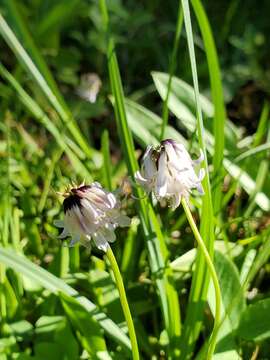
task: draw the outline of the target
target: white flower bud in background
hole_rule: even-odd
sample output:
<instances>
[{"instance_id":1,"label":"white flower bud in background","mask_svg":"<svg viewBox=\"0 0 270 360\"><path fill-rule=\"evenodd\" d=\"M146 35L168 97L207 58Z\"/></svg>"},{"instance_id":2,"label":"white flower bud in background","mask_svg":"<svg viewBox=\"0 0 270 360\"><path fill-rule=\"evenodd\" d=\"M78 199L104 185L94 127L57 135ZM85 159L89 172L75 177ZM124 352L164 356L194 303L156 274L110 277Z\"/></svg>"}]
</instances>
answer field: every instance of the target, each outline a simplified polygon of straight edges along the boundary
<instances>
[{"instance_id":1,"label":"white flower bud in background","mask_svg":"<svg viewBox=\"0 0 270 360\"><path fill-rule=\"evenodd\" d=\"M152 146L148 146L143 157L141 171L136 172L135 177L137 183L141 185L145 190L148 193L152 192L158 201L167 200L173 209L177 208L180 204L182 195L187 199L192 189L196 189L202 194L204 194L201 182L205 174L204 169L200 169L198 175L195 171L195 166L201 163L204 159L202 151L199 159L193 161L183 145L178 143L170 139L162 141L160 146L156 148Z\"/></svg>"},{"instance_id":2,"label":"white flower bud in background","mask_svg":"<svg viewBox=\"0 0 270 360\"><path fill-rule=\"evenodd\" d=\"M83 99L91 103L95 103L102 84L102 83L98 75L94 73L86 73L81 76L80 83L79 87L76 90L77 95Z\"/></svg>"},{"instance_id":3,"label":"white flower bud in background","mask_svg":"<svg viewBox=\"0 0 270 360\"><path fill-rule=\"evenodd\" d=\"M63 221L56 221L55 225L64 229L59 238L63 239L71 235L70 247L79 242L91 250L92 239L97 247L105 252L108 250L108 242L112 242L116 239L114 231L118 227L125 227L130 225L130 218L120 213L120 203L117 199L114 194L102 188L100 184L95 182L90 185L85 185L83 184L77 187L74 187L64 194L65 198L63 204L65 217Z\"/></svg>"}]
</instances>

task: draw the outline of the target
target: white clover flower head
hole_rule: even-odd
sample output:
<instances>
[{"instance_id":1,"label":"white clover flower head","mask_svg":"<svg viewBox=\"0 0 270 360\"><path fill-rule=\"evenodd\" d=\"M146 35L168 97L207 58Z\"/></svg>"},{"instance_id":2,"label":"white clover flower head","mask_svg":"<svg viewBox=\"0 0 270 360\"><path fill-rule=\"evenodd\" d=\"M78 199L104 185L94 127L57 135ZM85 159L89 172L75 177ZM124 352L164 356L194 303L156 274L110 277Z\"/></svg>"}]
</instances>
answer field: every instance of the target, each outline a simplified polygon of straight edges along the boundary
<instances>
[{"instance_id":1,"label":"white clover flower head","mask_svg":"<svg viewBox=\"0 0 270 360\"><path fill-rule=\"evenodd\" d=\"M182 196L188 199L190 192L195 188L202 194L204 193L201 183L202 179L204 178L205 172L203 168L200 169L198 175L195 171L195 166L201 163L204 158L202 150L198 160L192 160L189 154L183 145L171 139L168 139L161 142L161 143L156 149L152 146L148 146L143 157L141 171L136 172L135 177L137 183L141 185L145 190L148 193L152 192L158 201L167 200L173 209L177 208L180 204Z\"/></svg>"},{"instance_id":2,"label":"white clover flower head","mask_svg":"<svg viewBox=\"0 0 270 360\"><path fill-rule=\"evenodd\" d=\"M64 214L64 220L55 222L55 226L63 228L63 231L58 238L64 239L70 235L72 239L69 246L73 246L78 242L86 247L91 249L92 239L98 248L106 252L109 246L109 242L115 241L116 237L114 231L117 227L125 227L130 225L130 218L120 212L120 202L113 193L106 190L96 181L90 185L82 184L69 190L62 194L65 198L63 202Z\"/></svg>"}]
</instances>

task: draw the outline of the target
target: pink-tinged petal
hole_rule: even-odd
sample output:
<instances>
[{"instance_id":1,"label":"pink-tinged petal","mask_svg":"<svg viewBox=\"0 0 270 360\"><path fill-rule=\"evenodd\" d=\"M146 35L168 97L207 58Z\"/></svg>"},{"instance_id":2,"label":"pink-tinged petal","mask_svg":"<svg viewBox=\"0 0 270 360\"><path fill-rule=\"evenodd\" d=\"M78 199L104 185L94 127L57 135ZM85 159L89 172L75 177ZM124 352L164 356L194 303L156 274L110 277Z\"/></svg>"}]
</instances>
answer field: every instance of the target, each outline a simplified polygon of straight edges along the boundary
<instances>
[{"instance_id":1,"label":"pink-tinged petal","mask_svg":"<svg viewBox=\"0 0 270 360\"><path fill-rule=\"evenodd\" d=\"M111 208L114 208L116 206L117 202L116 197L111 193L109 193L108 196L107 196L111 206Z\"/></svg>"}]
</instances>

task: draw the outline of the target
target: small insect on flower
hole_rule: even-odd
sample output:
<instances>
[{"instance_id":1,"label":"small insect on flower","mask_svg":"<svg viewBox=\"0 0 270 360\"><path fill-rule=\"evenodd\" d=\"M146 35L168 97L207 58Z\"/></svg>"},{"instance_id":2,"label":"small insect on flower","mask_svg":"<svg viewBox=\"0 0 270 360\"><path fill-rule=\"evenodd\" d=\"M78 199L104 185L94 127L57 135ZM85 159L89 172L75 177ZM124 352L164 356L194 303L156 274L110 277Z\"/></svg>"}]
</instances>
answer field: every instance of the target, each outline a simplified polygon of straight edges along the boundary
<instances>
[{"instance_id":1,"label":"small insect on flower","mask_svg":"<svg viewBox=\"0 0 270 360\"><path fill-rule=\"evenodd\" d=\"M204 169L200 169L198 175L195 173L195 166L201 163L205 159L201 150L201 156L196 160L192 160L189 154L183 145L178 143L170 139L168 139L161 142L161 143L156 149L152 146L148 146L143 157L141 171L136 172L135 177L137 183L141 185L145 190L148 193L152 192L158 201L167 200L172 208L174 209L178 207L181 201L182 196L187 199L192 189L196 188L201 194L204 194L201 182L204 177L205 173Z\"/></svg>"},{"instance_id":2,"label":"small insect on flower","mask_svg":"<svg viewBox=\"0 0 270 360\"><path fill-rule=\"evenodd\" d=\"M89 185L82 184L77 187L73 187L62 195L65 197L63 204L64 212L65 216L63 221L56 221L55 226L63 228L63 232L58 237L62 239L71 236L70 247L79 242L86 247L91 249L91 240L93 240L97 248L106 252L109 246L108 242L113 242L116 238L114 231L117 227L125 227L130 225L130 218L120 212L120 202L114 194L104 189L97 181Z\"/></svg>"}]
</instances>

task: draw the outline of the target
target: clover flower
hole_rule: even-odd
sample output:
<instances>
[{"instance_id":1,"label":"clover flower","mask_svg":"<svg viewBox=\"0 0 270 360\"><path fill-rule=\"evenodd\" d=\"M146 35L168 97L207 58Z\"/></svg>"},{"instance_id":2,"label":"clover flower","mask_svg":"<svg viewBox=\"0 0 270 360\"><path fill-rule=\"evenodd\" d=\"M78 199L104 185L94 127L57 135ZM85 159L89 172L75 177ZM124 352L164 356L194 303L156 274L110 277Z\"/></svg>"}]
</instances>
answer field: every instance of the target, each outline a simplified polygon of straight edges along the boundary
<instances>
[{"instance_id":1,"label":"clover flower","mask_svg":"<svg viewBox=\"0 0 270 360\"><path fill-rule=\"evenodd\" d=\"M63 204L64 212L65 216L63 221L56 221L55 226L63 228L63 232L58 237L62 239L71 236L72 239L69 246L73 246L78 242L90 249L92 240L98 248L106 252L109 246L108 242L112 242L116 239L114 231L117 227L125 227L130 225L130 218L120 212L120 203L114 194L104 189L97 181L89 185L80 184L80 186L71 188L70 190L62 194L65 198Z\"/></svg>"},{"instance_id":2,"label":"clover flower","mask_svg":"<svg viewBox=\"0 0 270 360\"><path fill-rule=\"evenodd\" d=\"M168 139L161 142L161 144L156 148L152 146L148 146L143 157L141 171L137 171L135 175L136 180L145 190L148 193L152 192L159 202L164 199L168 201L173 209L177 208L181 201L182 196L187 199L192 189L196 188L201 194L204 194L201 182L205 174L204 169L200 169L198 175L195 171L195 166L201 163L205 159L201 150L201 156L196 160L192 160L189 154L183 145L178 143L170 139Z\"/></svg>"}]
</instances>

